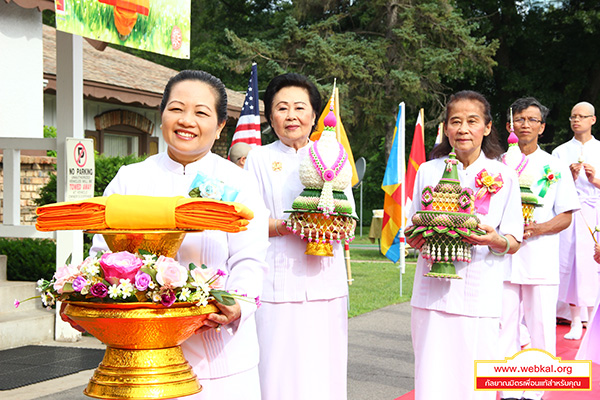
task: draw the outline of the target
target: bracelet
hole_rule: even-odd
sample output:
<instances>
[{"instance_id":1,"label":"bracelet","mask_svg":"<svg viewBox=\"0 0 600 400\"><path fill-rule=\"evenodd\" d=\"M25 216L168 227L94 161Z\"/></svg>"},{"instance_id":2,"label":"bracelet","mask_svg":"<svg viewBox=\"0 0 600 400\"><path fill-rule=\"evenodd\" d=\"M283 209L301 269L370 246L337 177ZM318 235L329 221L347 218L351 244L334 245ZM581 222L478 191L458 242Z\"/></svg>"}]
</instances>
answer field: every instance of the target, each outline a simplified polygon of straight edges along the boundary
<instances>
[{"instance_id":1,"label":"bracelet","mask_svg":"<svg viewBox=\"0 0 600 400\"><path fill-rule=\"evenodd\" d=\"M504 251L502 252L497 252L494 250L489 246L488 247L489 251L494 255L499 256L504 256L510 249L510 243L507 237L503 235L502 235L499 236L504 239L506 242L506 247Z\"/></svg>"},{"instance_id":2,"label":"bracelet","mask_svg":"<svg viewBox=\"0 0 600 400\"><path fill-rule=\"evenodd\" d=\"M279 220L276 220L275 225L275 230L278 236L283 236L279 231L278 229L279 223L278 224Z\"/></svg>"}]
</instances>

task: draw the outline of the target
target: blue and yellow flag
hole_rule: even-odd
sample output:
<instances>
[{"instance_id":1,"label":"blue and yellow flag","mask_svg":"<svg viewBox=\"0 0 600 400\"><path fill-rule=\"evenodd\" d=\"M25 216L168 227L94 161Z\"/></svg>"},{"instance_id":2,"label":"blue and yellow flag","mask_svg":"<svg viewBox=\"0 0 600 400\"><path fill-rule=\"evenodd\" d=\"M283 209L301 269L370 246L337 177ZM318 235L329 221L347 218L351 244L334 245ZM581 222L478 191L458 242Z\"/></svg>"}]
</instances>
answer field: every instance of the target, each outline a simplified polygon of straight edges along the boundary
<instances>
[{"instance_id":1,"label":"blue and yellow flag","mask_svg":"<svg viewBox=\"0 0 600 400\"><path fill-rule=\"evenodd\" d=\"M381 252L389 259L394 262L398 262L400 255L400 230L402 226L402 205L403 201L402 190L402 182L404 174L404 166L402 165L401 148L401 143L404 143L405 131L405 126L404 103L400 103L391 151L388 160L382 185L382 188L385 193L384 206L384 214L382 223L381 246Z\"/></svg>"}]
</instances>

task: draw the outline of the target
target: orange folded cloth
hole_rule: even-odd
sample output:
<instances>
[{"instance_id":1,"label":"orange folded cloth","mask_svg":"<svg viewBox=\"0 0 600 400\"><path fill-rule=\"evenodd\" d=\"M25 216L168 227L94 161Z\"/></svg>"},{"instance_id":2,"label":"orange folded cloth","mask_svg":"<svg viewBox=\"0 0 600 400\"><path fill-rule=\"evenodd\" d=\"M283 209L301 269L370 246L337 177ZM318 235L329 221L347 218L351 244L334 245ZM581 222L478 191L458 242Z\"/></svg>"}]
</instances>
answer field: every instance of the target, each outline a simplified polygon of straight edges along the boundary
<instances>
[{"instance_id":1,"label":"orange folded cloth","mask_svg":"<svg viewBox=\"0 0 600 400\"><path fill-rule=\"evenodd\" d=\"M247 229L248 220L253 219L253 212L241 203L227 202L201 198L169 197L158 197L114 194L107 197L97 197L81 201L56 203L38 207L36 211L37 216L36 227L38 231L71 230L103 230L107 229L122 230L221 230L227 232L238 232Z\"/></svg>"}]
</instances>

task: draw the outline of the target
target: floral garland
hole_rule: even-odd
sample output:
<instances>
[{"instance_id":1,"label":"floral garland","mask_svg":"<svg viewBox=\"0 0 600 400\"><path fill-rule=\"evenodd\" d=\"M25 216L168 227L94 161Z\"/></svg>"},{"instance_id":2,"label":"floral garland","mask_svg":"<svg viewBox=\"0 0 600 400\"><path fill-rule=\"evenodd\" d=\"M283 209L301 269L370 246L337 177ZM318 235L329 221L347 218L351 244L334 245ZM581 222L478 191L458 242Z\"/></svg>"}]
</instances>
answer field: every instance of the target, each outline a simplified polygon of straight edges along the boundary
<instances>
[{"instance_id":1,"label":"floral garland","mask_svg":"<svg viewBox=\"0 0 600 400\"><path fill-rule=\"evenodd\" d=\"M556 173L550 169L549 164L543 167L544 171L542 178L538 180L538 184L543 186L541 190L540 189L539 197L544 198L547 192L551 185L557 182L561 177L560 172Z\"/></svg>"},{"instance_id":2,"label":"floral garland","mask_svg":"<svg viewBox=\"0 0 600 400\"><path fill-rule=\"evenodd\" d=\"M482 169L476 176L475 181L475 186L479 189L475 195L475 207L478 213L486 215L489 211L489 205L492 195L498 192L502 188L504 183L501 174L493 175L489 174L486 169Z\"/></svg>"},{"instance_id":3,"label":"floral garland","mask_svg":"<svg viewBox=\"0 0 600 400\"><path fill-rule=\"evenodd\" d=\"M529 161L528 157L523 154L521 154L521 160L515 168L516 171L518 176L520 177L522 173L525 169L527 166ZM508 165L506 161L506 153L502 155L502 162L506 165Z\"/></svg>"},{"instance_id":4,"label":"floral garland","mask_svg":"<svg viewBox=\"0 0 600 400\"><path fill-rule=\"evenodd\" d=\"M326 166L317 149L316 142L315 145L311 146L309 153L313 164L315 168L319 173L324 181L329 182L333 180L340 172L343 168L348 158L347 154L344 149L343 145L339 143L339 149L338 156L336 160L330 168Z\"/></svg>"},{"instance_id":5,"label":"floral garland","mask_svg":"<svg viewBox=\"0 0 600 400\"><path fill-rule=\"evenodd\" d=\"M309 148L309 157L315 169L319 174L323 180L323 185L321 192L317 209L323 212L326 217L335 212L335 206L333 196L333 181L339 174L342 170L348 158L348 156L342 144L338 143L339 148L338 152L338 156L334 163L329 167L326 166L317 148L319 141L317 141Z\"/></svg>"},{"instance_id":6,"label":"floral garland","mask_svg":"<svg viewBox=\"0 0 600 400\"><path fill-rule=\"evenodd\" d=\"M188 269L172 258L163 256L158 257L141 249L139 255L125 251L114 253L107 251L98 256L90 256L78 265L71 264L70 258L64 266L58 269L50 281L41 279L37 282L37 290L41 293L40 297L45 307L49 308L55 305L56 300L113 303L136 302L150 302L169 307L176 302L189 302L204 306L212 299L225 305L234 305L236 299L251 301L246 296L224 291L224 277L226 273L220 269L215 270L204 265L198 267L191 263ZM261 302L257 296L254 300L258 306ZM15 307L21 303L15 299Z\"/></svg>"}]
</instances>

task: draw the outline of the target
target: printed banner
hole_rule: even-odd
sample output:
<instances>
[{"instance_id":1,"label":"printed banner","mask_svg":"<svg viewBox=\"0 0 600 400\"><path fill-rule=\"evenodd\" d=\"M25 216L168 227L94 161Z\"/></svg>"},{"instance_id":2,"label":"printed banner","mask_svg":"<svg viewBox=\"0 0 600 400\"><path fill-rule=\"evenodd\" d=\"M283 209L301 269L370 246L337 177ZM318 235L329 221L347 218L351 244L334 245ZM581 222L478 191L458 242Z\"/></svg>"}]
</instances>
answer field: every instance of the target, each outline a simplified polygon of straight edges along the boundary
<instances>
[{"instance_id":1,"label":"printed banner","mask_svg":"<svg viewBox=\"0 0 600 400\"><path fill-rule=\"evenodd\" d=\"M190 59L190 19L191 5L190 0L55 0L56 29L66 32L97 40L162 54L178 58Z\"/></svg>"},{"instance_id":2,"label":"printed banner","mask_svg":"<svg viewBox=\"0 0 600 400\"><path fill-rule=\"evenodd\" d=\"M560 357L555 357L543 350L537 349L525 349L504 360L488 361L475 360L475 390L521 390L556 391L566 390L573 391L592 391L592 378L592 362L585 360L578 361L568 360L563 361Z\"/></svg>"}]
</instances>

